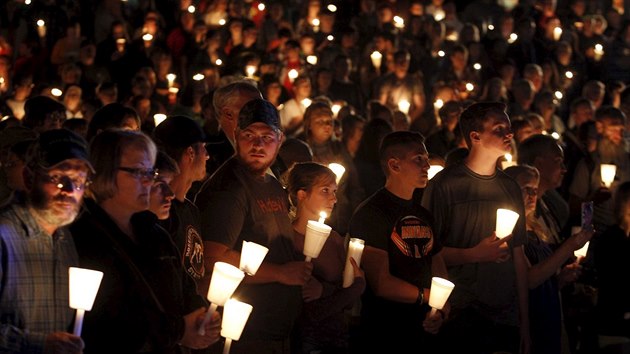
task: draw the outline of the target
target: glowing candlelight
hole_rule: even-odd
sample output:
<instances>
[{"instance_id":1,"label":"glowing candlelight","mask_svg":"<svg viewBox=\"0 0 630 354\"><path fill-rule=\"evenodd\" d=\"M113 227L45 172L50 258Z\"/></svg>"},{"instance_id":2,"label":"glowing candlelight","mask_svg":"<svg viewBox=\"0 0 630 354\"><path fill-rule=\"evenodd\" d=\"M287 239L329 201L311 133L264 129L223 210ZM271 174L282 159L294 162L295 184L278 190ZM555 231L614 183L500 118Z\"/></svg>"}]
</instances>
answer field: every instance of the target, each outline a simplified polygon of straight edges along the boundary
<instances>
[{"instance_id":1,"label":"glowing candlelight","mask_svg":"<svg viewBox=\"0 0 630 354\"><path fill-rule=\"evenodd\" d=\"M312 23L313 31L315 32L319 32L319 30L320 20L318 18L314 18L311 23Z\"/></svg>"},{"instance_id":2,"label":"glowing candlelight","mask_svg":"<svg viewBox=\"0 0 630 354\"><path fill-rule=\"evenodd\" d=\"M515 161L513 161L513 157L512 156L510 153L508 153L504 155L505 159L506 160L501 162L501 166L503 170L507 169L508 167L515 166L517 165Z\"/></svg>"},{"instance_id":3,"label":"glowing candlelight","mask_svg":"<svg viewBox=\"0 0 630 354\"><path fill-rule=\"evenodd\" d=\"M40 38L42 38L46 36L46 28L45 21L42 19L40 19L36 22L38 34Z\"/></svg>"},{"instance_id":4,"label":"glowing candlelight","mask_svg":"<svg viewBox=\"0 0 630 354\"><path fill-rule=\"evenodd\" d=\"M516 33L512 33L509 35L508 42L510 44L511 44L515 42L518 38L518 35Z\"/></svg>"},{"instance_id":5,"label":"glowing candlelight","mask_svg":"<svg viewBox=\"0 0 630 354\"><path fill-rule=\"evenodd\" d=\"M167 116L166 114L158 113L156 114L154 114L153 119L154 117L154 122L155 126L157 126L165 120L166 120Z\"/></svg>"},{"instance_id":6,"label":"glowing candlelight","mask_svg":"<svg viewBox=\"0 0 630 354\"><path fill-rule=\"evenodd\" d=\"M52 88L50 91L52 96L57 97L61 97L63 94L62 90L58 88Z\"/></svg>"},{"instance_id":7,"label":"glowing candlelight","mask_svg":"<svg viewBox=\"0 0 630 354\"><path fill-rule=\"evenodd\" d=\"M393 20L394 22L394 26L399 29L403 29L404 27L404 21L402 17L398 16L394 16Z\"/></svg>"},{"instance_id":8,"label":"glowing candlelight","mask_svg":"<svg viewBox=\"0 0 630 354\"><path fill-rule=\"evenodd\" d=\"M192 14L195 13L196 9L195 6L191 5L189 7L188 5L187 11Z\"/></svg>"},{"instance_id":9,"label":"glowing candlelight","mask_svg":"<svg viewBox=\"0 0 630 354\"><path fill-rule=\"evenodd\" d=\"M222 20L221 18L218 22L220 26L224 26L226 24L226 20L222 18Z\"/></svg>"},{"instance_id":10,"label":"glowing candlelight","mask_svg":"<svg viewBox=\"0 0 630 354\"><path fill-rule=\"evenodd\" d=\"M327 214L323 211L319 213L320 217L318 220L319 223L324 223L326 218L327 218Z\"/></svg>"},{"instance_id":11,"label":"glowing candlelight","mask_svg":"<svg viewBox=\"0 0 630 354\"><path fill-rule=\"evenodd\" d=\"M332 42L333 40L334 42L334 36L332 35L328 35L326 38L327 40Z\"/></svg>"},{"instance_id":12,"label":"glowing candlelight","mask_svg":"<svg viewBox=\"0 0 630 354\"><path fill-rule=\"evenodd\" d=\"M168 73L166 76L166 78L168 82L168 88L173 87L176 77L176 75L172 73Z\"/></svg>"},{"instance_id":13,"label":"glowing candlelight","mask_svg":"<svg viewBox=\"0 0 630 354\"><path fill-rule=\"evenodd\" d=\"M326 214L321 211L319 221L309 220L307 223L303 252L306 257L305 260L309 263L313 258L317 258L330 233L332 228L324 223Z\"/></svg>"},{"instance_id":14,"label":"glowing candlelight","mask_svg":"<svg viewBox=\"0 0 630 354\"><path fill-rule=\"evenodd\" d=\"M574 250L574 256L579 259L579 258L583 258L586 257L588 250L590 242L591 241L587 241L584 245L584 246L577 250Z\"/></svg>"},{"instance_id":15,"label":"glowing candlelight","mask_svg":"<svg viewBox=\"0 0 630 354\"><path fill-rule=\"evenodd\" d=\"M566 71L565 73L565 77L569 79L571 79L575 76L574 75L571 71Z\"/></svg>"},{"instance_id":16,"label":"glowing candlelight","mask_svg":"<svg viewBox=\"0 0 630 354\"><path fill-rule=\"evenodd\" d=\"M289 69L288 75L287 73L289 79L292 84L294 81L299 75L298 71L295 69L291 69L290 71Z\"/></svg>"},{"instance_id":17,"label":"glowing candlelight","mask_svg":"<svg viewBox=\"0 0 630 354\"><path fill-rule=\"evenodd\" d=\"M333 104L331 108L331 109L333 112L334 117L338 117L337 116L341 108L341 105L339 104Z\"/></svg>"},{"instance_id":18,"label":"glowing candlelight","mask_svg":"<svg viewBox=\"0 0 630 354\"><path fill-rule=\"evenodd\" d=\"M600 61L602 58L604 54L603 45L598 43L599 44L595 44L594 51L594 58L596 61Z\"/></svg>"},{"instance_id":19,"label":"glowing candlelight","mask_svg":"<svg viewBox=\"0 0 630 354\"><path fill-rule=\"evenodd\" d=\"M556 132L552 132L551 135L554 139L558 140L560 139L560 135Z\"/></svg>"},{"instance_id":20,"label":"glowing candlelight","mask_svg":"<svg viewBox=\"0 0 630 354\"><path fill-rule=\"evenodd\" d=\"M555 91L555 93L554 94L557 99L561 100L563 97L563 95L561 91Z\"/></svg>"},{"instance_id":21,"label":"glowing candlelight","mask_svg":"<svg viewBox=\"0 0 630 354\"><path fill-rule=\"evenodd\" d=\"M511 234L516 223L519 217L519 214L511 210L499 208L497 209L495 233L498 238L503 238Z\"/></svg>"},{"instance_id":22,"label":"glowing candlelight","mask_svg":"<svg viewBox=\"0 0 630 354\"><path fill-rule=\"evenodd\" d=\"M243 279L245 275L241 270L227 263L221 262L215 262L211 278L210 286L207 294L207 298L211 305L207 312L203 322L198 331L199 335L205 335L205 326L210 320L213 313L217 308L219 306L224 306L226 302L232 295Z\"/></svg>"},{"instance_id":23,"label":"glowing candlelight","mask_svg":"<svg viewBox=\"0 0 630 354\"><path fill-rule=\"evenodd\" d=\"M149 33L147 33L143 35L142 38L145 43L150 42L153 40L153 35Z\"/></svg>"},{"instance_id":24,"label":"glowing candlelight","mask_svg":"<svg viewBox=\"0 0 630 354\"><path fill-rule=\"evenodd\" d=\"M221 329L221 334L225 339L223 354L229 354L232 340L238 341L243 331L245 325L253 309L253 308L250 304L244 303L234 299L229 299L225 304L222 320Z\"/></svg>"},{"instance_id":25,"label":"glowing candlelight","mask_svg":"<svg viewBox=\"0 0 630 354\"><path fill-rule=\"evenodd\" d=\"M116 44L118 52L123 52L125 48L126 43L126 39L124 38L117 38L116 40Z\"/></svg>"},{"instance_id":26,"label":"glowing candlelight","mask_svg":"<svg viewBox=\"0 0 630 354\"><path fill-rule=\"evenodd\" d=\"M373 66L379 71L382 63L382 55L381 53L377 51L373 51L370 56Z\"/></svg>"},{"instance_id":27,"label":"glowing candlelight","mask_svg":"<svg viewBox=\"0 0 630 354\"><path fill-rule=\"evenodd\" d=\"M223 63L221 59L216 59L215 63L217 66L221 66Z\"/></svg>"},{"instance_id":28,"label":"glowing candlelight","mask_svg":"<svg viewBox=\"0 0 630 354\"><path fill-rule=\"evenodd\" d=\"M437 99L434 103L434 109L438 110L442 108L444 104L443 100L441 99Z\"/></svg>"},{"instance_id":29,"label":"glowing candlelight","mask_svg":"<svg viewBox=\"0 0 630 354\"><path fill-rule=\"evenodd\" d=\"M71 308L76 309L76 314L73 334L77 336L81 336L82 325L85 311L89 311L92 309L93 303L98 292L103 275L102 272L93 270L73 267L69 267L69 305Z\"/></svg>"},{"instance_id":30,"label":"glowing candlelight","mask_svg":"<svg viewBox=\"0 0 630 354\"><path fill-rule=\"evenodd\" d=\"M473 66L474 69L478 71L479 70L481 70L482 66L480 63L474 63Z\"/></svg>"},{"instance_id":31,"label":"glowing candlelight","mask_svg":"<svg viewBox=\"0 0 630 354\"><path fill-rule=\"evenodd\" d=\"M562 28L560 27L555 27L553 30L553 37L555 41L559 41L563 32Z\"/></svg>"},{"instance_id":32,"label":"glowing candlelight","mask_svg":"<svg viewBox=\"0 0 630 354\"><path fill-rule=\"evenodd\" d=\"M465 86L467 91L470 92L474 90L474 85L472 83L468 82Z\"/></svg>"},{"instance_id":33,"label":"glowing candlelight","mask_svg":"<svg viewBox=\"0 0 630 354\"><path fill-rule=\"evenodd\" d=\"M196 74L191 78L196 81L200 81L205 79L205 77L202 73L198 73Z\"/></svg>"},{"instance_id":34,"label":"glowing candlelight","mask_svg":"<svg viewBox=\"0 0 630 354\"><path fill-rule=\"evenodd\" d=\"M336 163L332 163L327 166L332 170L336 177L336 182L338 185L340 181L344 174L346 170L346 169L343 165ZM323 211L324 219L326 214ZM323 222L322 219L320 218L320 222ZM321 212L320 215L321 217Z\"/></svg>"},{"instance_id":35,"label":"glowing candlelight","mask_svg":"<svg viewBox=\"0 0 630 354\"><path fill-rule=\"evenodd\" d=\"M445 52L443 50L439 50L437 54L438 54L439 57L443 57L445 56Z\"/></svg>"},{"instance_id":36,"label":"glowing candlelight","mask_svg":"<svg viewBox=\"0 0 630 354\"><path fill-rule=\"evenodd\" d=\"M440 165L430 165L430 167L428 171L428 179L431 180L436 174L444 169L444 167Z\"/></svg>"},{"instance_id":37,"label":"glowing candlelight","mask_svg":"<svg viewBox=\"0 0 630 354\"><path fill-rule=\"evenodd\" d=\"M409 101L403 99L399 101L398 106L399 111L400 111L405 114L407 114L409 113L410 107L411 105Z\"/></svg>"},{"instance_id":38,"label":"glowing candlelight","mask_svg":"<svg viewBox=\"0 0 630 354\"><path fill-rule=\"evenodd\" d=\"M257 7L260 12L264 11L266 7L264 3L259 3Z\"/></svg>"},{"instance_id":39,"label":"glowing candlelight","mask_svg":"<svg viewBox=\"0 0 630 354\"><path fill-rule=\"evenodd\" d=\"M310 64L313 65L316 65L318 61L318 59L316 55L309 55L306 57L306 61Z\"/></svg>"},{"instance_id":40,"label":"glowing candlelight","mask_svg":"<svg viewBox=\"0 0 630 354\"><path fill-rule=\"evenodd\" d=\"M265 257L268 252L268 248L253 242L249 242L244 240L242 245L239 268L244 272L249 275L255 275L258 269L263 261Z\"/></svg>"},{"instance_id":41,"label":"glowing candlelight","mask_svg":"<svg viewBox=\"0 0 630 354\"><path fill-rule=\"evenodd\" d=\"M355 275L354 270L349 258L353 258L358 266L360 266L362 254L365 246L365 241L361 239L357 238L351 238L348 245L348 249L343 276L343 287L347 288L351 286L354 280Z\"/></svg>"},{"instance_id":42,"label":"glowing candlelight","mask_svg":"<svg viewBox=\"0 0 630 354\"><path fill-rule=\"evenodd\" d=\"M254 65L247 65L246 67L246 71L247 77L252 78L253 78L256 71L257 71L257 67Z\"/></svg>"},{"instance_id":43,"label":"glowing candlelight","mask_svg":"<svg viewBox=\"0 0 630 354\"><path fill-rule=\"evenodd\" d=\"M302 100L301 103L303 107L307 108L311 105L312 101L311 99L307 98L306 98Z\"/></svg>"},{"instance_id":44,"label":"glowing candlelight","mask_svg":"<svg viewBox=\"0 0 630 354\"><path fill-rule=\"evenodd\" d=\"M613 164L601 164L600 166L601 178L602 181L607 188L610 188L615 178L617 166Z\"/></svg>"},{"instance_id":45,"label":"glowing candlelight","mask_svg":"<svg viewBox=\"0 0 630 354\"><path fill-rule=\"evenodd\" d=\"M428 303L431 308L431 314L435 314L439 310L443 309L454 287L453 283L445 279L437 277L433 277L431 284L429 299ZM422 291L422 289L419 290Z\"/></svg>"},{"instance_id":46,"label":"glowing candlelight","mask_svg":"<svg viewBox=\"0 0 630 354\"><path fill-rule=\"evenodd\" d=\"M490 24L487 26L488 30L493 31L495 28L493 24Z\"/></svg>"},{"instance_id":47,"label":"glowing candlelight","mask_svg":"<svg viewBox=\"0 0 630 354\"><path fill-rule=\"evenodd\" d=\"M327 8L330 12L334 12L333 13L337 11L337 7L333 4L329 4L327 7Z\"/></svg>"},{"instance_id":48,"label":"glowing candlelight","mask_svg":"<svg viewBox=\"0 0 630 354\"><path fill-rule=\"evenodd\" d=\"M445 11L442 9L436 9L433 15L435 20L439 22L440 21L442 21L445 17Z\"/></svg>"},{"instance_id":49,"label":"glowing candlelight","mask_svg":"<svg viewBox=\"0 0 630 354\"><path fill-rule=\"evenodd\" d=\"M179 89L178 87L172 87L168 88L168 90L169 94L173 94L176 95L178 93Z\"/></svg>"},{"instance_id":50,"label":"glowing candlelight","mask_svg":"<svg viewBox=\"0 0 630 354\"><path fill-rule=\"evenodd\" d=\"M24 3L26 5L30 5L31 4L31 0L25 0Z\"/></svg>"}]
</instances>

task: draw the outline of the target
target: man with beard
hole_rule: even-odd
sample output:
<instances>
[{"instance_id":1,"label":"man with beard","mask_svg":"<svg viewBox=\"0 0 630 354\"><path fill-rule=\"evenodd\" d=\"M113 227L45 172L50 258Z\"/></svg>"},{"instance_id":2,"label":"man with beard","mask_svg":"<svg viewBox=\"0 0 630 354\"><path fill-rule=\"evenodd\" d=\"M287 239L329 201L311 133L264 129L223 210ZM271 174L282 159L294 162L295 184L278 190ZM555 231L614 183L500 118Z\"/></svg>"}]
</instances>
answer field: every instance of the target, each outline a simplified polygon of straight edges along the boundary
<instances>
[{"instance_id":1,"label":"man with beard","mask_svg":"<svg viewBox=\"0 0 630 354\"><path fill-rule=\"evenodd\" d=\"M597 110L595 116L598 139L596 149L577 164L569 190L570 194L569 203L572 215L580 215L581 202L594 201L593 223L598 233L605 231L607 227L615 223L612 198L617 187L630 179L630 161L623 137L626 121L626 116L620 109L610 106L604 106ZM608 189L602 182L600 164L616 164L616 173L614 181Z\"/></svg>"},{"instance_id":2,"label":"man with beard","mask_svg":"<svg viewBox=\"0 0 630 354\"><path fill-rule=\"evenodd\" d=\"M12 353L80 353L84 346L81 338L68 332L75 313L68 305L69 286L68 267L78 265L78 260L74 243L65 226L73 222L79 211L83 196L92 168L88 158L87 145L81 137L67 130L60 129L43 132L27 154L24 178L27 191L25 204L12 204L0 213L0 245L2 249L0 260L2 265L0 295L0 351Z\"/></svg>"},{"instance_id":3,"label":"man with beard","mask_svg":"<svg viewBox=\"0 0 630 354\"><path fill-rule=\"evenodd\" d=\"M362 263L369 286L362 298L361 329L361 338L358 342L362 349L387 352L408 353L422 351L432 353L435 349L432 335L437 333L444 319L444 311L429 315L428 296L432 276L447 278L446 267L442 258L440 241L432 231L433 217L413 197L414 189L426 187L428 180L429 159L422 134L416 132L401 131L387 134L382 141L379 153L380 164L386 176L385 186L371 196L357 208L350 222L350 236L364 238L366 245ZM405 341L390 340L396 338L419 338L415 346Z\"/></svg>"},{"instance_id":4,"label":"man with beard","mask_svg":"<svg viewBox=\"0 0 630 354\"><path fill-rule=\"evenodd\" d=\"M287 194L277 180L266 172L277 156L283 138L277 109L269 102L262 99L255 99L246 103L240 111L235 132L236 154L222 165L201 188L196 201L202 215L202 231L206 269L211 270L217 261L228 262L238 267L243 240L254 242L269 248L266 258L256 274L246 279L235 292L235 297L255 307L239 341L232 343L231 352L235 354L242 353L289 353L289 336L295 320L300 312L302 301L301 288L311 276L312 264L294 253L292 226L289 219Z\"/></svg>"}]
</instances>

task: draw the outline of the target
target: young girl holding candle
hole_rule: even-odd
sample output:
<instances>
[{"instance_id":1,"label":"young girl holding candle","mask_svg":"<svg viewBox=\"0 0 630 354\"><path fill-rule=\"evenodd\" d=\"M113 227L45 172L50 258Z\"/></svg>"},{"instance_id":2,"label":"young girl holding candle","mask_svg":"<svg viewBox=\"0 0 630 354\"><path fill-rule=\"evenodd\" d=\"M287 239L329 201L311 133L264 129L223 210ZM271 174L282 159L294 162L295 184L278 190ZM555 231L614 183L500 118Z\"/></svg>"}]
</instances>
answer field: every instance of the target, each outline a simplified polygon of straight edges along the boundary
<instances>
[{"instance_id":1,"label":"young girl holding candle","mask_svg":"<svg viewBox=\"0 0 630 354\"><path fill-rule=\"evenodd\" d=\"M505 172L517 181L521 188L525 208L528 243L525 247L526 259L529 267L528 272L530 331L532 346L531 353L556 354L561 353L562 323L559 290L562 286L576 280L580 273L581 267L578 262L563 265L573 256L573 251L580 248L593 236L593 231L582 231L571 236L554 251L551 247L551 240L537 220L535 215L538 187L540 176L536 168L525 165L508 167Z\"/></svg>"},{"instance_id":2,"label":"young girl holding candle","mask_svg":"<svg viewBox=\"0 0 630 354\"><path fill-rule=\"evenodd\" d=\"M358 299L365 288L365 281L363 272L357 265L355 261L351 260L355 277L351 287L342 288L342 277L345 264L346 252L343 237L333 230L326 241L318 257L312 260L314 266L311 280L303 288L304 305L302 314L296 326L296 337L299 341L297 350L301 353L309 353L316 351L323 353L348 353L348 326L345 310L349 309ZM296 252L302 253L308 220L319 220L322 211L330 215L337 200L336 195L337 187L335 174L327 167L314 162L297 163L290 172L288 180L288 189L291 201L297 209L293 223Z\"/></svg>"}]
</instances>

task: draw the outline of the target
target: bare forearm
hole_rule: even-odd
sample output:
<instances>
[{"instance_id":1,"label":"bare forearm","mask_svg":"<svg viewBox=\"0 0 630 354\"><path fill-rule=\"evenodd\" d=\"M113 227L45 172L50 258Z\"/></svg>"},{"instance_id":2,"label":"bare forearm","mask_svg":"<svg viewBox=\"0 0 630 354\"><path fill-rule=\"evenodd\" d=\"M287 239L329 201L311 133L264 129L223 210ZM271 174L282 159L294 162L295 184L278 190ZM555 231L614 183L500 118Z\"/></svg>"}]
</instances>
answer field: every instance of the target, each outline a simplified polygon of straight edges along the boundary
<instances>
[{"instance_id":1,"label":"bare forearm","mask_svg":"<svg viewBox=\"0 0 630 354\"><path fill-rule=\"evenodd\" d=\"M465 264L472 263L476 263L477 261L474 253L473 248L460 248L444 247L440 253L442 254L442 257L446 266L452 266Z\"/></svg>"}]
</instances>

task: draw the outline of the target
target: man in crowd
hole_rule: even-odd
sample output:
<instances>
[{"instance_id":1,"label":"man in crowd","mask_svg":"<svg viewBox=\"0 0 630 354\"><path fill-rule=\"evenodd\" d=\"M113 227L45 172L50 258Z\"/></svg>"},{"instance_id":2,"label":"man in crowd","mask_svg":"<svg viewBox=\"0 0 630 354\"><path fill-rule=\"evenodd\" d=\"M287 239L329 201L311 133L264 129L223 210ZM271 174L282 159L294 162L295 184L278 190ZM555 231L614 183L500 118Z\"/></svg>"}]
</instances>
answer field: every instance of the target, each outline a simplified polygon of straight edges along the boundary
<instances>
[{"instance_id":1,"label":"man in crowd","mask_svg":"<svg viewBox=\"0 0 630 354\"><path fill-rule=\"evenodd\" d=\"M73 222L79 211L83 196L92 168L88 160L87 145L81 137L69 131L60 129L43 132L27 155L25 171L26 202L12 204L0 214L0 239L2 272L0 306L0 351L7 353L80 353L83 348L83 339L68 332L74 318L74 311L69 306L69 290L68 267L78 265L78 259L73 240L65 226Z\"/></svg>"},{"instance_id":2,"label":"man in crowd","mask_svg":"<svg viewBox=\"0 0 630 354\"><path fill-rule=\"evenodd\" d=\"M246 103L240 111L235 132L236 154L220 167L210 179L205 182L197 196L196 203L202 213L202 228L206 269L213 269L215 261L223 261L238 266L243 241L255 242L270 249L264 262L254 277L249 277L240 285L235 294L238 299L252 305L254 309L239 341L232 344L232 353L289 353L289 336L294 322L300 311L302 301L301 288L311 276L312 264L298 260L293 250L293 229L289 220L287 195L278 181L266 172L277 156L283 136L277 111L273 104L262 99L253 99Z\"/></svg>"}]
</instances>

